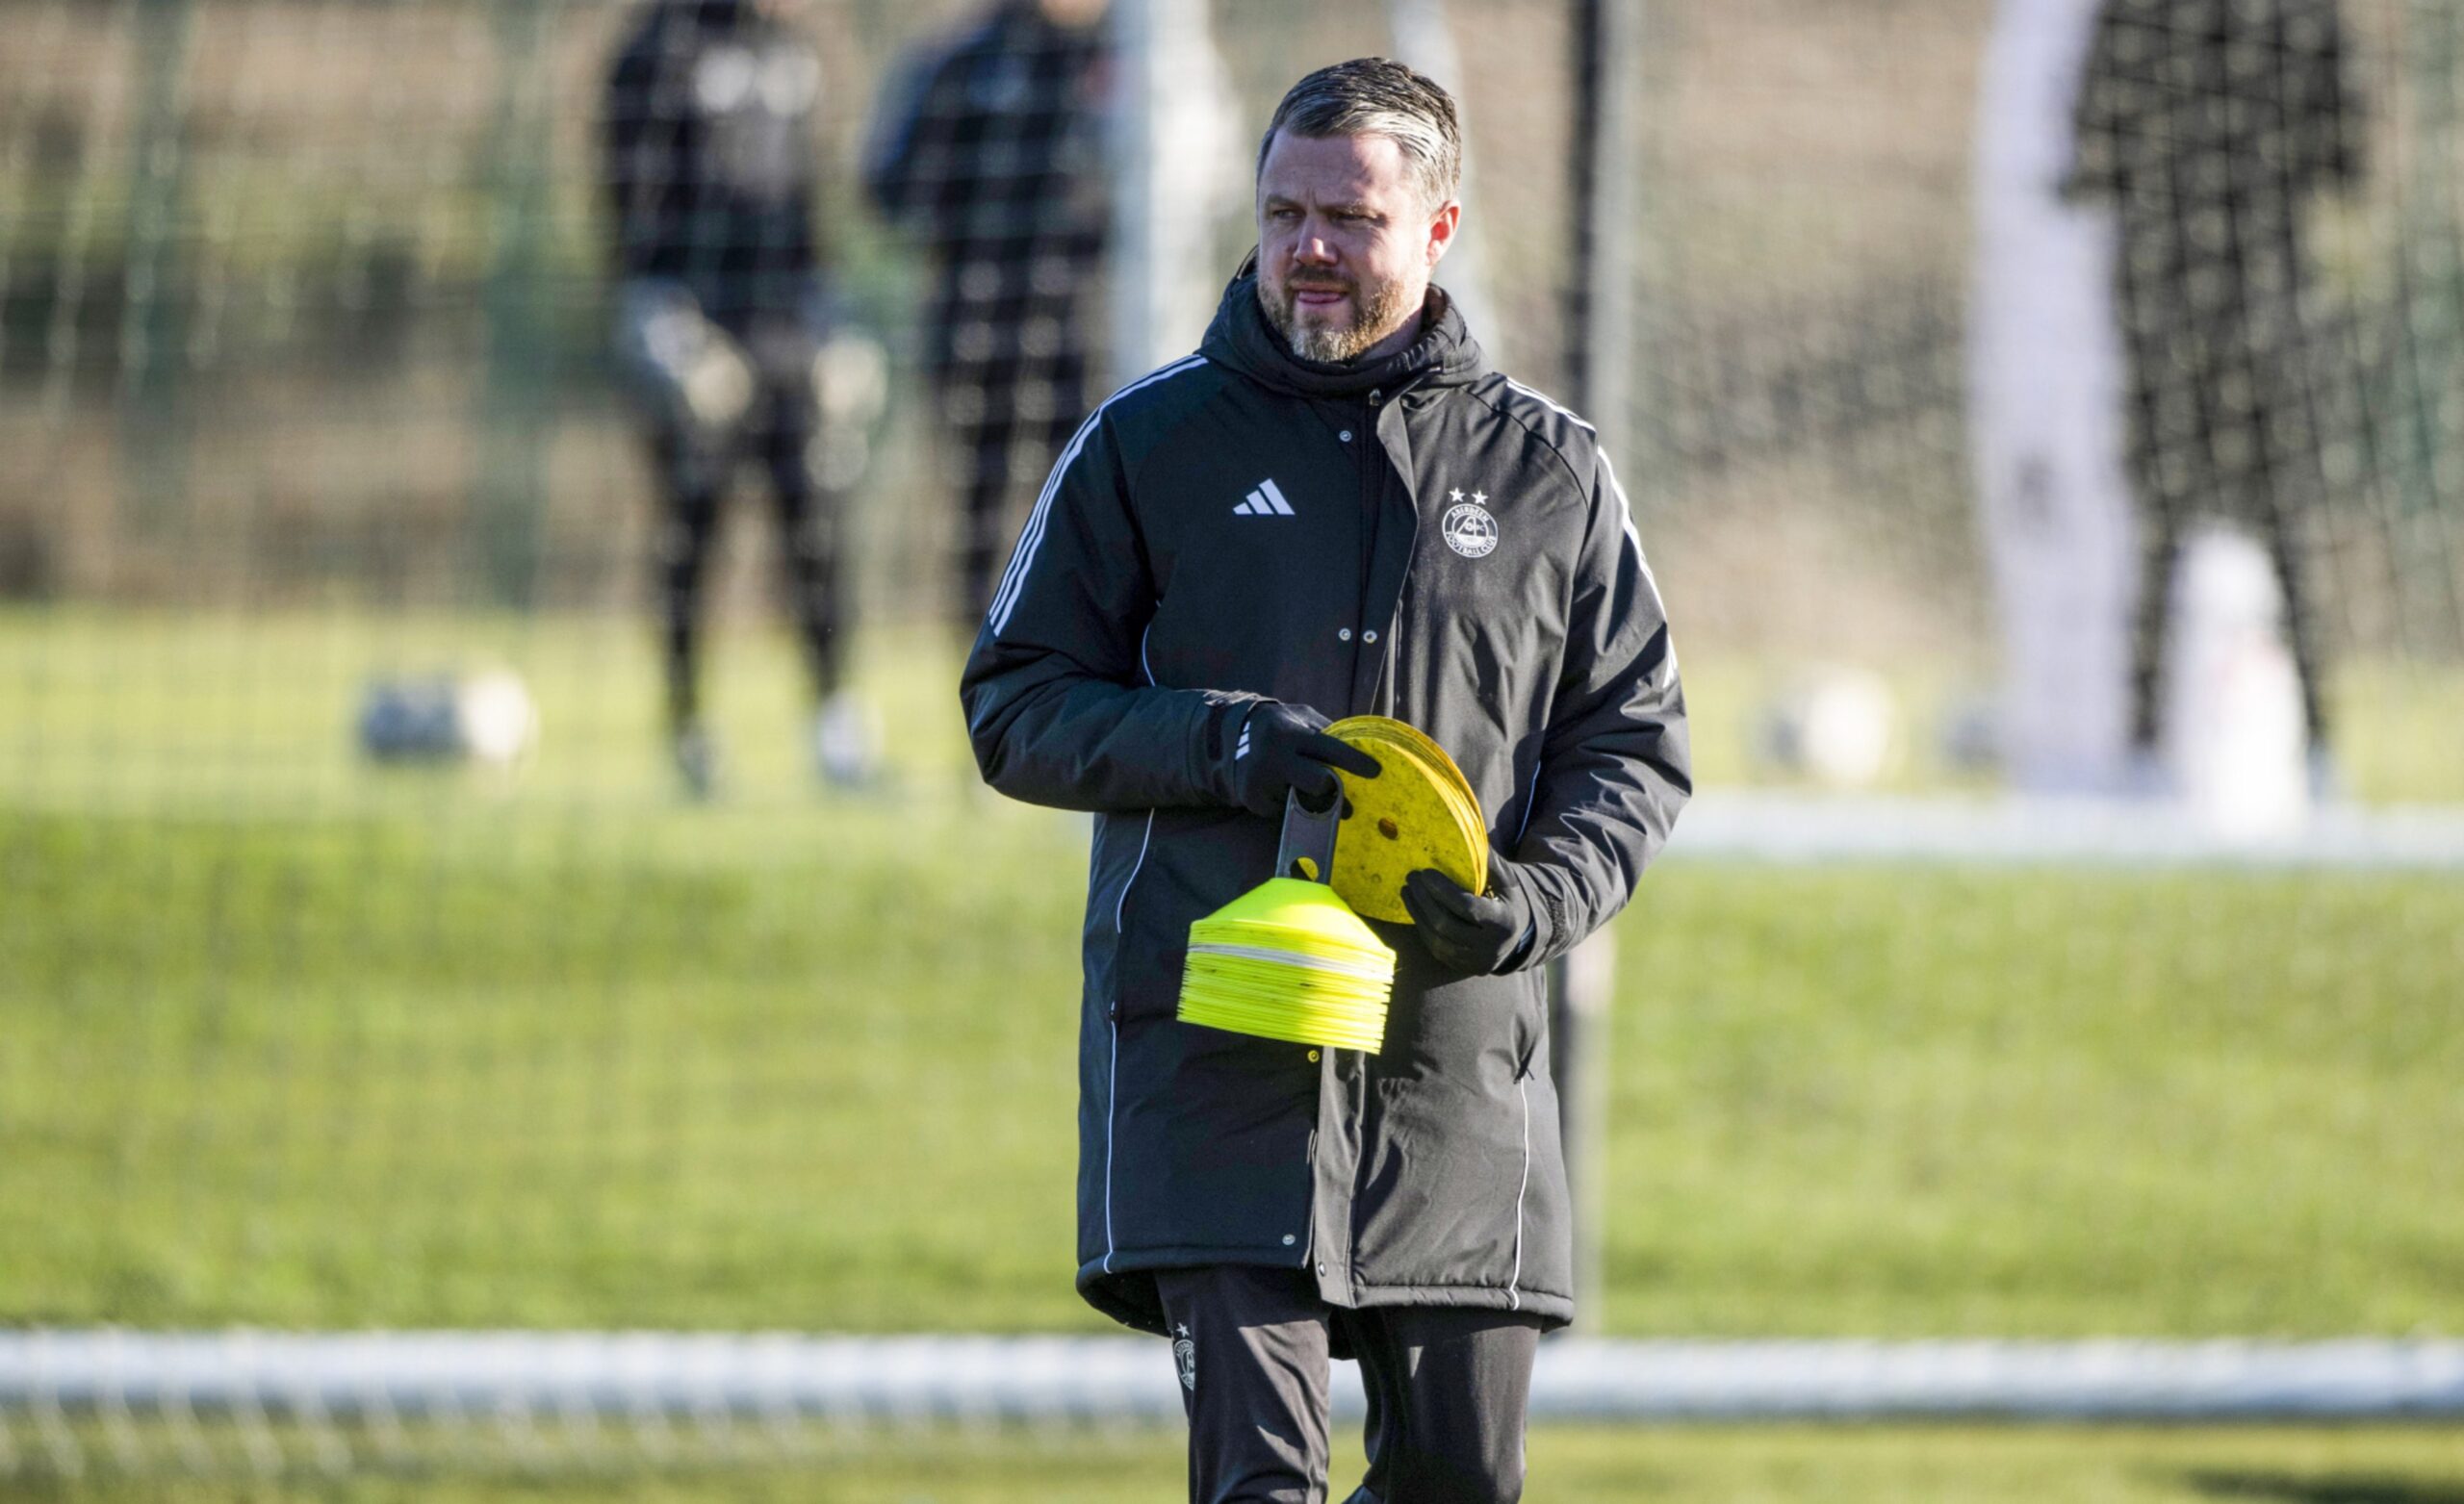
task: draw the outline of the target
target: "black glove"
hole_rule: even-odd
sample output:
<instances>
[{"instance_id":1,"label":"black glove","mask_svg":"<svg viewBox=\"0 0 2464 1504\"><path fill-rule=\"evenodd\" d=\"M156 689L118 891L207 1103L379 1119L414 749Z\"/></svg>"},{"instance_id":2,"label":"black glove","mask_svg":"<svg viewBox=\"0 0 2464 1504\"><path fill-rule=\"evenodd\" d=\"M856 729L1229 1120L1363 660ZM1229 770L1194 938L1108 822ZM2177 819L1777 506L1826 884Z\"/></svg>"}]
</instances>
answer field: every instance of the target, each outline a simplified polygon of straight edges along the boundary
<instances>
[{"instance_id":1,"label":"black glove","mask_svg":"<svg viewBox=\"0 0 2464 1504\"><path fill-rule=\"evenodd\" d=\"M1323 732L1329 718L1307 706L1262 700L1253 703L1236 733L1228 755L1234 803L1261 817L1277 818L1283 814L1288 793L1297 790L1305 803L1321 808L1339 794L1338 769L1365 777L1378 777L1380 765L1367 752Z\"/></svg>"},{"instance_id":2,"label":"black glove","mask_svg":"<svg viewBox=\"0 0 2464 1504\"><path fill-rule=\"evenodd\" d=\"M1489 866L1488 895L1476 895L1434 868L1411 872L1402 883L1401 898L1428 953L1448 968L1474 976L1514 971L1527 964L1538 939L1531 891L1514 863L1493 858Z\"/></svg>"}]
</instances>

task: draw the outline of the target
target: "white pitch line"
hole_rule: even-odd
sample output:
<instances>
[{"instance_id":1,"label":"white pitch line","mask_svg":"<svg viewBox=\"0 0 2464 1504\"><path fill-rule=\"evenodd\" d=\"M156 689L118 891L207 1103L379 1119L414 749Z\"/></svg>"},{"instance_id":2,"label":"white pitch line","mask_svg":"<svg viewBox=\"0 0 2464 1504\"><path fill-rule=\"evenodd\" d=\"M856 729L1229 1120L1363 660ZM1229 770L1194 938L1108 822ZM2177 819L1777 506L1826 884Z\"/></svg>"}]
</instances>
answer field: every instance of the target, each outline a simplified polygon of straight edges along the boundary
<instances>
[{"instance_id":1,"label":"white pitch line","mask_svg":"<svg viewBox=\"0 0 2464 1504\"><path fill-rule=\"evenodd\" d=\"M612 1417L732 1415L758 1421L787 1415L844 1422L1000 1421L1045 1424L1177 1420L1182 1401L1168 1348L1150 1338L538 1333L149 1334L110 1330L0 1333L0 1412L237 1413L348 1418L560 1414ZM1535 1418L1613 1421L1968 1418L2149 1420L2464 1418L2464 1341L2355 1339L2295 1343L2254 1341L1628 1341L1570 1338L1544 1343L1531 1397ZM1356 1369L1338 1367L1337 1414L1363 1413Z\"/></svg>"},{"instance_id":2,"label":"white pitch line","mask_svg":"<svg viewBox=\"0 0 2464 1504\"><path fill-rule=\"evenodd\" d=\"M2205 823L2184 806L2160 802L2078 798L1849 796L1715 789L1702 793L1683 809L1668 856L1824 863L1863 861L2118 867L2215 866L2257 869L2464 872L2464 810L2453 806L2325 806L2296 827L2273 832L2238 832Z\"/></svg>"}]
</instances>

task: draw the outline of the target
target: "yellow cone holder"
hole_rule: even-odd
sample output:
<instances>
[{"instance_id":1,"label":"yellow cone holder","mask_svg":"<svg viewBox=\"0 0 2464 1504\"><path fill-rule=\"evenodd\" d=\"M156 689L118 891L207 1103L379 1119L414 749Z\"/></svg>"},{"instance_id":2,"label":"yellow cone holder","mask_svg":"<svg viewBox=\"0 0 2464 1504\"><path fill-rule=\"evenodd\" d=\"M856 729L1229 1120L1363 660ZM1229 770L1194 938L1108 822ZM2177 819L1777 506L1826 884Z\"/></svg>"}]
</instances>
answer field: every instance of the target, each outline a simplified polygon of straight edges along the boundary
<instances>
[{"instance_id":1,"label":"yellow cone holder","mask_svg":"<svg viewBox=\"0 0 2464 1504\"><path fill-rule=\"evenodd\" d=\"M1192 927L1177 1016L1184 1022L1289 1042L1375 1052L1381 1045L1397 956L1327 883L1333 867L1344 802L1339 797L1322 809L1310 809L1296 793L1288 798L1273 878Z\"/></svg>"},{"instance_id":2,"label":"yellow cone holder","mask_svg":"<svg viewBox=\"0 0 2464 1504\"><path fill-rule=\"evenodd\" d=\"M1343 798L1340 788L1324 808L1312 810L1294 790L1288 794L1274 871L1275 876L1330 883L1341 827Z\"/></svg>"}]
</instances>

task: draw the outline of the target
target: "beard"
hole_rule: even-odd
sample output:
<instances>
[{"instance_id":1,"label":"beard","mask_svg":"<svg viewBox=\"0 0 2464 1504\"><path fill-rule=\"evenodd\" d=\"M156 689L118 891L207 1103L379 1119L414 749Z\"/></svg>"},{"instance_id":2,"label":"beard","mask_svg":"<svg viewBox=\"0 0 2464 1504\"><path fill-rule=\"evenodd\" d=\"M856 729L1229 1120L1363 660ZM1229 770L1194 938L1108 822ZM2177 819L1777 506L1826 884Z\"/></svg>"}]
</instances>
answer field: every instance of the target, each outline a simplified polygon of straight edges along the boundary
<instances>
[{"instance_id":1,"label":"beard","mask_svg":"<svg viewBox=\"0 0 2464 1504\"><path fill-rule=\"evenodd\" d=\"M1258 297L1268 319L1296 357L1321 364L1341 364L1356 358L1401 326L1402 290L1394 282L1381 283L1364 298L1358 283L1347 281L1341 286L1354 314L1348 323L1332 324L1314 317L1304 319L1296 301L1299 291L1327 291L1336 288L1332 281L1309 281L1297 290L1289 282L1277 287L1262 275L1258 285Z\"/></svg>"}]
</instances>

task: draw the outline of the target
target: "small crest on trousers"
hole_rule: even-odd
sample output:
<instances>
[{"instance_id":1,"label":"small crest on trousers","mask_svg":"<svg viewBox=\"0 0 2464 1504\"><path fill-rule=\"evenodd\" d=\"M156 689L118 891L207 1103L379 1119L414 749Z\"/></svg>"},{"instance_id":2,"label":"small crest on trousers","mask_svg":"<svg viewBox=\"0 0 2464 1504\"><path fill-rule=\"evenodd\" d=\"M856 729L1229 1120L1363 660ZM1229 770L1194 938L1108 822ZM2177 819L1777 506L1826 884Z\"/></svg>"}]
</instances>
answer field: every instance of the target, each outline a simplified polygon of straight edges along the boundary
<instances>
[{"instance_id":1,"label":"small crest on trousers","mask_svg":"<svg viewBox=\"0 0 2464 1504\"><path fill-rule=\"evenodd\" d=\"M1194 1343L1185 1323L1176 1326L1172 1349L1179 1379L1184 1389L1194 1392L1196 1385L1196 1371Z\"/></svg>"}]
</instances>

